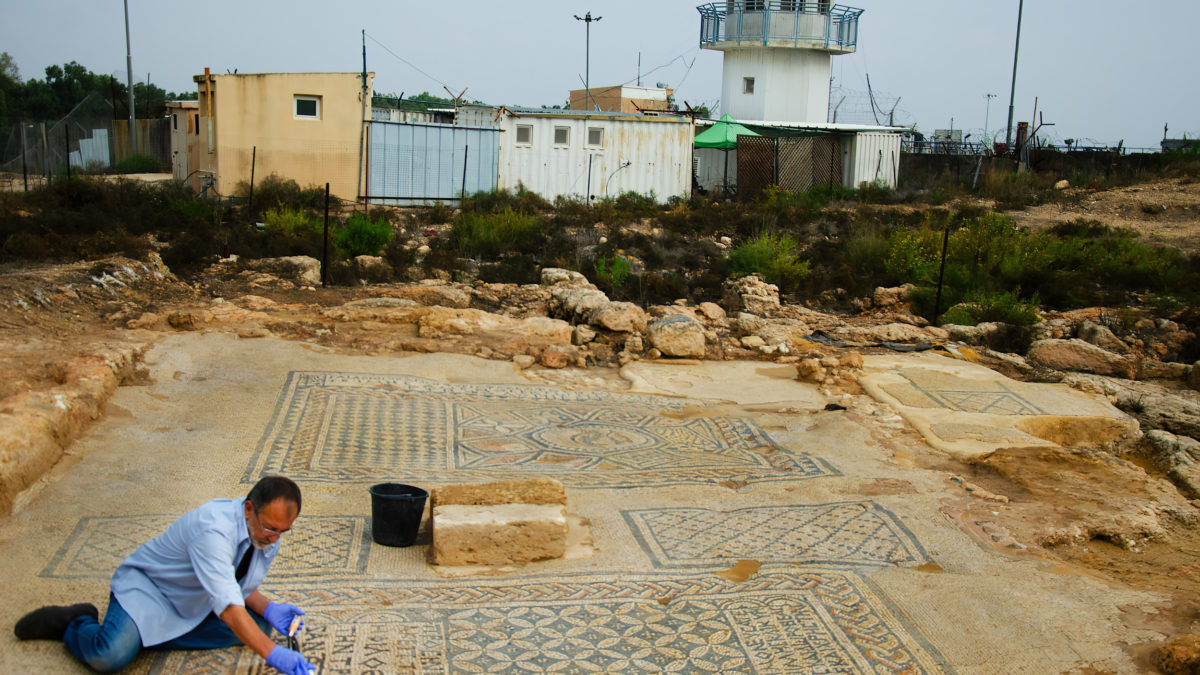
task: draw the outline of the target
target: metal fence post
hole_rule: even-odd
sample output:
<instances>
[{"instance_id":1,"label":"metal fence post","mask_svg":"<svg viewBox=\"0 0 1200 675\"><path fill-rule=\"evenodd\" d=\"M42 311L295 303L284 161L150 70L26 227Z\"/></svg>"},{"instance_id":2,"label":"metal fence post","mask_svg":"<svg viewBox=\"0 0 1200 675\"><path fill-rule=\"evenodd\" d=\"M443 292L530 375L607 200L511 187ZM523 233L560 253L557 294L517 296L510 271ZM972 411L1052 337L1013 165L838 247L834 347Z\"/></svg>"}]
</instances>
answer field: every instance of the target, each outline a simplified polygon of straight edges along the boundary
<instances>
[{"instance_id":1,"label":"metal fence post","mask_svg":"<svg viewBox=\"0 0 1200 675\"><path fill-rule=\"evenodd\" d=\"M248 212L251 216L253 213L253 209L254 181L256 161L256 146L253 146L252 151L252 160L250 178L248 200Z\"/></svg>"},{"instance_id":2,"label":"metal fence post","mask_svg":"<svg viewBox=\"0 0 1200 675\"><path fill-rule=\"evenodd\" d=\"M40 124L42 147L42 171L48 185L50 178L50 166L48 154L48 141L45 122L41 122Z\"/></svg>"},{"instance_id":3,"label":"metal fence post","mask_svg":"<svg viewBox=\"0 0 1200 675\"><path fill-rule=\"evenodd\" d=\"M330 185L327 181L325 188L324 213L323 246L321 273L322 286L328 285L328 258L329 236L329 205Z\"/></svg>"},{"instance_id":4,"label":"metal fence post","mask_svg":"<svg viewBox=\"0 0 1200 675\"><path fill-rule=\"evenodd\" d=\"M465 199L465 191L467 180L468 157L469 151L469 145L464 145L464 161L463 168L462 187L460 195L460 201Z\"/></svg>"},{"instance_id":5,"label":"metal fence post","mask_svg":"<svg viewBox=\"0 0 1200 675\"><path fill-rule=\"evenodd\" d=\"M64 129L65 152L66 168L66 176L69 182L71 178L70 151L70 145L69 122L64 122Z\"/></svg>"},{"instance_id":6,"label":"metal fence post","mask_svg":"<svg viewBox=\"0 0 1200 675\"><path fill-rule=\"evenodd\" d=\"M22 120L21 125L21 131L22 163L22 169L24 185L24 191L28 192L29 189L28 180L27 147L26 125Z\"/></svg>"},{"instance_id":7,"label":"metal fence post","mask_svg":"<svg viewBox=\"0 0 1200 675\"><path fill-rule=\"evenodd\" d=\"M947 223L944 233L943 247L940 266L938 286L935 302L935 310L933 320L937 322L937 318L940 314L940 310L943 286L944 271L947 253L950 224Z\"/></svg>"}]
</instances>

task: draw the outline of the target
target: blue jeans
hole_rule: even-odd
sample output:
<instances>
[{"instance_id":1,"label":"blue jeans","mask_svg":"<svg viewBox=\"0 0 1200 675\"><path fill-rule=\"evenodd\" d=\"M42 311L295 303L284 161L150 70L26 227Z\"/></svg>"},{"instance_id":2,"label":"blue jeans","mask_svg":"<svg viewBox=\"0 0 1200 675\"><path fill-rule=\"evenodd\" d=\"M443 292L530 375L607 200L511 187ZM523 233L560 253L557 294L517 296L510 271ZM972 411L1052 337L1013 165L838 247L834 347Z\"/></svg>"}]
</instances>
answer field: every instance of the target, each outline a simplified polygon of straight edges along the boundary
<instances>
[{"instance_id":1,"label":"blue jeans","mask_svg":"<svg viewBox=\"0 0 1200 675\"><path fill-rule=\"evenodd\" d=\"M114 672L128 665L142 649L140 634L136 624L111 593L103 624L88 616L79 617L70 623L63 638L68 649L78 660L99 672ZM242 643L220 618L210 613L199 625L190 632L166 642L148 648L156 650L175 650L228 648ZM271 628L264 618L251 611L250 615L264 632L269 634Z\"/></svg>"}]
</instances>

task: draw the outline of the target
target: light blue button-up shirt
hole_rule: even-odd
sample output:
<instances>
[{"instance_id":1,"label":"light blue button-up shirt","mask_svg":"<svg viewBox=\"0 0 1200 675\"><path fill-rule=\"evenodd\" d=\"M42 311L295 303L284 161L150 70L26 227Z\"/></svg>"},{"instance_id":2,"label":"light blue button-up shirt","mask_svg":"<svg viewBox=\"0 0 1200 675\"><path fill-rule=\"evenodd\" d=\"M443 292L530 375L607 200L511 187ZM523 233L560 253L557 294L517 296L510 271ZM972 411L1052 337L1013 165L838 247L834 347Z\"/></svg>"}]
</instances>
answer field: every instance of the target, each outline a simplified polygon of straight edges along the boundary
<instances>
[{"instance_id":1,"label":"light blue button-up shirt","mask_svg":"<svg viewBox=\"0 0 1200 675\"><path fill-rule=\"evenodd\" d=\"M279 541L252 554L248 571L240 583L235 580L236 567L248 547L252 547L244 510L244 499L215 499L183 515L162 534L145 543L123 561L114 574L111 585L113 594L138 627L144 647L153 646L186 634L197 626L211 613L219 615L230 605L244 606L244 599L260 585L279 549Z\"/></svg>"}]
</instances>

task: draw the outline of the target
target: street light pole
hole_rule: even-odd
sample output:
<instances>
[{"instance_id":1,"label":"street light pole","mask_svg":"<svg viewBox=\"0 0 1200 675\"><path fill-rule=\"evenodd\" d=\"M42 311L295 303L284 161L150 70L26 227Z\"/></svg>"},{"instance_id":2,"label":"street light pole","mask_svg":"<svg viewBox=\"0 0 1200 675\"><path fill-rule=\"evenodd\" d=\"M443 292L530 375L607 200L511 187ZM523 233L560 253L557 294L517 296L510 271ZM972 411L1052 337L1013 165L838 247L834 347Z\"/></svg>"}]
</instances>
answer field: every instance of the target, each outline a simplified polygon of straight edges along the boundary
<instances>
[{"instance_id":1,"label":"street light pole","mask_svg":"<svg viewBox=\"0 0 1200 675\"><path fill-rule=\"evenodd\" d=\"M128 4L128 0L124 0L125 23L125 27L127 47L127 57L129 112L129 122L131 155L137 153L136 142L136 127L135 118L134 95L132 76L132 69L131 48L129 24Z\"/></svg>"},{"instance_id":2,"label":"street light pole","mask_svg":"<svg viewBox=\"0 0 1200 675\"><path fill-rule=\"evenodd\" d=\"M984 143L986 144L989 137L989 127L988 129L990 118L990 100L998 96L994 94L989 93L986 94L987 102L987 106L985 116L984 139Z\"/></svg>"},{"instance_id":3,"label":"street light pole","mask_svg":"<svg viewBox=\"0 0 1200 675\"><path fill-rule=\"evenodd\" d=\"M591 108L590 103L590 23L600 21L603 17L592 17L589 10L584 17L574 15L575 19L586 22L585 65L585 111L590 111Z\"/></svg>"},{"instance_id":4,"label":"street light pole","mask_svg":"<svg viewBox=\"0 0 1200 675\"><path fill-rule=\"evenodd\" d=\"M1020 0L1019 6L1018 19L1014 57L1013 71L1006 137L1006 149L1010 147L1012 136L1012 131L1014 111L1015 91L1020 38L1023 10L1023 0Z\"/></svg>"}]
</instances>

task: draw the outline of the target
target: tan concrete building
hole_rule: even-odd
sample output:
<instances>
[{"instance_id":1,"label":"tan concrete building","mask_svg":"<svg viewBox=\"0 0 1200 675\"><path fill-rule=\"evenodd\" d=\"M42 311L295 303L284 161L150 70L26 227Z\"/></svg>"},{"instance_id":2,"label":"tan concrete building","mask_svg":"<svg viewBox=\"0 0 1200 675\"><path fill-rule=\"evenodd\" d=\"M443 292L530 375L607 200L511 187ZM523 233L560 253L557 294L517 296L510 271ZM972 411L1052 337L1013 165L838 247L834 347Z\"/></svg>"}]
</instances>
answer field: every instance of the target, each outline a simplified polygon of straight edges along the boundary
<instances>
[{"instance_id":1,"label":"tan concrete building","mask_svg":"<svg viewBox=\"0 0 1200 675\"><path fill-rule=\"evenodd\" d=\"M363 120L370 120L370 105L363 106L362 73L286 73L197 75L198 109L190 123L196 125L188 140L187 173L195 173L189 182L196 188L209 174L219 195L233 195L239 182L250 180L253 157L255 183L273 173L294 180L302 187L330 184L331 193L346 199L356 199L362 163ZM371 92L373 73L367 75L366 91Z\"/></svg>"},{"instance_id":2,"label":"tan concrete building","mask_svg":"<svg viewBox=\"0 0 1200 675\"><path fill-rule=\"evenodd\" d=\"M588 110L595 111L597 107L603 112L639 113L641 111L668 111L674 89L665 88L619 85L615 86L591 88L590 97L585 99L588 90L582 89L569 91L570 110Z\"/></svg>"}]
</instances>

